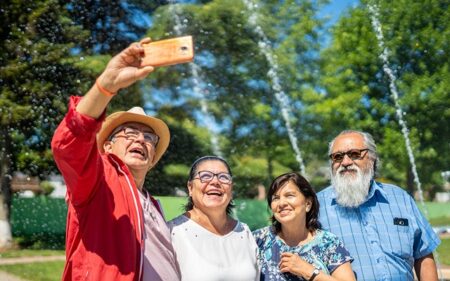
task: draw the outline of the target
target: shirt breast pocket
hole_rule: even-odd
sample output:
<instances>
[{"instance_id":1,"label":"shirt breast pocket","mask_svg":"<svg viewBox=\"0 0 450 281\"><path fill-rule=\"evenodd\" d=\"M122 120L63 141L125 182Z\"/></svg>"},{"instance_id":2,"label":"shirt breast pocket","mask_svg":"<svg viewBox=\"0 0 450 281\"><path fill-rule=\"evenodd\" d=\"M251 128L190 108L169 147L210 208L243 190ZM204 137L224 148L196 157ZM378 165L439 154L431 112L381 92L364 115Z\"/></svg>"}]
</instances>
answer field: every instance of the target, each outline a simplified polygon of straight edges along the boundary
<instances>
[{"instance_id":1,"label":"shirt breast pocket","mask_svg":"<svg viewBox=\"0 0 450 281\"><path fill-rule=\"evenodd\" d=\"M406 260L410 259L413 255L413 247L414 241L413 236L413 232L410 225L392 225L389 230L388 236L386 240L382 243L382 247L385 253L390 253L396 256Z\"/></svg>"}]
</instances>

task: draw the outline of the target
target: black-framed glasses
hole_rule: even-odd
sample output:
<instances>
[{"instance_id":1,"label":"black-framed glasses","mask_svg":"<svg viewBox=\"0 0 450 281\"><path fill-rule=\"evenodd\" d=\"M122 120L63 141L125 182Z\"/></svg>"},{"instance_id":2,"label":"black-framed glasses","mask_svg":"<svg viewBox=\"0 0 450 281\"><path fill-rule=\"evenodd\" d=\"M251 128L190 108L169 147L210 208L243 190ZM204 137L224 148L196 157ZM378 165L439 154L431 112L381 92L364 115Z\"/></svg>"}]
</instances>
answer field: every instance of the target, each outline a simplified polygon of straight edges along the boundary
<instances>
[{"instance_id":1,"label":"black-framed glasses","mask_svg":"<svg viewBox=\"0 0 450 281\"><path fill-rule=\"evenodd\" d=\"M127 140L136 140L139 136L142 133L144 137L144 141L148 143L150 143L156 146L159 140L159 136L151 132L144 132L134 128L130 127L121 127L116 133L123 131Z\"/></svg>"},{"instance_id":2,"label":"black-framed glasses","mask_svg":"<svg viewBox=\"0 0 450 281\"><path fill-rule=\"evenodd\" d=\"M345 152L339 152L333 153L329 155L330 159L335 163L339 163L342 162L346 154L351 160L359 160L365 157L365 156L369 150L369 149L365 148L367 149L352 149Z\"/></svg>"},{"instance_id":3,"label":"black-framed glasses","mask_svg":"<svg viewBox=\"0 0 450 281\"><path fill-rule=\"evenodd\" d=\"M214 176L217 176L218 181L224 184L228 184L232 182L232 176L228 173L223 172L219 173L214 173L210 171L200 171L196 174L198 174L198 178L202 183L209 182L213 180Z\"/></svg>"}]
</instances>

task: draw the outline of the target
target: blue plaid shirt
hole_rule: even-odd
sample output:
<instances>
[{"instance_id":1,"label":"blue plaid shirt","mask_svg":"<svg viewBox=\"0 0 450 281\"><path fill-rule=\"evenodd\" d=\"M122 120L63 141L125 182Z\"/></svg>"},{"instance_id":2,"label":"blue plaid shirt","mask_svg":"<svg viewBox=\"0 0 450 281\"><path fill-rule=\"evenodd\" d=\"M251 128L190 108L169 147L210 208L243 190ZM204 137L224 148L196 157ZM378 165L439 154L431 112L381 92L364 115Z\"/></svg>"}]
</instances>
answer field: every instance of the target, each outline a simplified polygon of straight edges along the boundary
<instances>
[{"instance_id":1,"label":"blue plaid shirt","mask_svg":"<svg viewBox=\"0 0 450 281\"><path fill-rule=\"evenodd\" d=\"M318 193L318 199L320 203L320 221L324 229L334 233L343 240L346 247L354 258L352 265L358 280L370 281L375 280L413 280L413 271L414 261L430 253L439 245L440 241L428 222L420 212L411 196L402 189L396 186L372 181L367 201L357 208L345 208L336 203L334 190L331 186Z\"/></svg>"}]
</instances>

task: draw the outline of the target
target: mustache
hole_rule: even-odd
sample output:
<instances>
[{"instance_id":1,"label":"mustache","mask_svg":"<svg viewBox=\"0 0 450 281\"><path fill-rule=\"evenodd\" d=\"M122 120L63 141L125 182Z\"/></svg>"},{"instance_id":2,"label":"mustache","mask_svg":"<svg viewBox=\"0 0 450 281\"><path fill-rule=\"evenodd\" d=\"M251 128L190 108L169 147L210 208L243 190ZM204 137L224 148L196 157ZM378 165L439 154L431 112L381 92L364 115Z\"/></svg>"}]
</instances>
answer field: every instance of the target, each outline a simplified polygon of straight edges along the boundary
<instances>
[{"instance_id":1,"label":"mustache","mask_svg":"<svg viewBox=\"0 0 450 281\"><path fill-rule=\"evenodd\" d=\"M337 172L337 174L341 174L342 172L351 171L361 172L361 169L357 166L353 164L349 166L341 166L335 171L335 175Z\"/></svg>"}]
</instances>

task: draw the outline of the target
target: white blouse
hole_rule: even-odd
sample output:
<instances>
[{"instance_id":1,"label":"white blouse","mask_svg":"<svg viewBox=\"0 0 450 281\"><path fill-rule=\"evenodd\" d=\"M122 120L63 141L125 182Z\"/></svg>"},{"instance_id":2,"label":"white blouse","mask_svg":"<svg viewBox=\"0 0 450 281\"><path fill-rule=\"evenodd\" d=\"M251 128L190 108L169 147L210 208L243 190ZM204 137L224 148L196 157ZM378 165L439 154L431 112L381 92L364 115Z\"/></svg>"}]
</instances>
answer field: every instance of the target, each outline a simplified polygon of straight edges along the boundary
<instances>
[{"instance_id":1,"label":"white blouse","mask_svg":"<svg viewBox=\"0 0 450 281\"><path fill-rule=\"evenodd\" d=\"M259 271L257 263L257 246L250 230L246 224L238 222L233 230L229 233L223 236L217 235L209 231L182 214L168 223L171 233L172 243L174 247L180 268L183 281L205 281L226 280L241 281L259 280Z\"/></svg>"}]
</instances>

